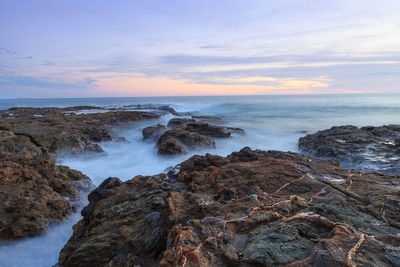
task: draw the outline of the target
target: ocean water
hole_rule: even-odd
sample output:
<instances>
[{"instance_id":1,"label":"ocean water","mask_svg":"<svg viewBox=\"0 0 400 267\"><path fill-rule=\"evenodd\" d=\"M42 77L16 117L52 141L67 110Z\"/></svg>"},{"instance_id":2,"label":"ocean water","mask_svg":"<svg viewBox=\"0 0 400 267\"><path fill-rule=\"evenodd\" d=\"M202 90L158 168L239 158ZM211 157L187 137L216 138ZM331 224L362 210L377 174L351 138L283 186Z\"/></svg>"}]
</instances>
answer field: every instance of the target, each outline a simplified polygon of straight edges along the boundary
<instances>
[{"instance_id":1,"label":"ocean water","mask_svg":"<svg viewBox=\"0 0 400 267\"><path fill-rule=\"evenodd\" d=\"M144 127L158 123L166 124L174 116L166 115L156 120L138 122L129 124L117 131L119 135L125 137L130 143L108 142L100 143L106 153L69 157L61 157L57 158L58 163L82 171L91 178L96 186L109 176L118 177L122 180L130 179L137 175L149 175L163 172L168 166L173 166L195 154L203 154L207 152L224 156L245 146L249 146L255 149L291 151L297 152L297 142L298 138L307 134L337 125L376 126L387 124L400 124L400 94L362 94L358 95L310 95L274 96L229 96L207 97L170 97L148 98L94 98L72 99L34 99L0 100L0 110L16 106L35 107L63 107L81 105L104 106L119 106L133 104L166 104L181 112L189 112L195 115L212 115L221 117L228 126L243 128L247 133L243 135L235 135L230 139L216 139L217 148L213 150L201 151L195 151L187 155L175 157L159 157L154 143L143 142L141 131ZM0 243L0 266L51 266L57 262L59 252L72 233L72 226L80 217L78 212L67 218L64 222L52 225L44 235L26 240Z\"/></svg>"}]
</instances>

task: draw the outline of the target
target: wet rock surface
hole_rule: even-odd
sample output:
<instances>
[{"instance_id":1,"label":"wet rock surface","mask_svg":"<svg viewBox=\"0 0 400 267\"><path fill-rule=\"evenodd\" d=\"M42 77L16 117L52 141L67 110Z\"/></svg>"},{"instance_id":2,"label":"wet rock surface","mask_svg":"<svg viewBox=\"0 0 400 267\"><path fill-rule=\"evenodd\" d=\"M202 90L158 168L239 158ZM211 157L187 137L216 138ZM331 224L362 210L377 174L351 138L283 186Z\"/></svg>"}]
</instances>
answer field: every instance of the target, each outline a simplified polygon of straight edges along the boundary
<instances>
[{"instance_id":1,"label":"wet rock surface","mask_svg":"<svg viewBox=\"0 0 400 267\"><path fill-rule=\"evenodd\" d=\"M226 157L210 155L195 156L177 166L169 178L164 174L144 177L138 176L124 183L115 178L107 179L90 197L90 204L83 211L84 218L75 226L73 235L61 252L59 262L61 266L398 266L400 259L400 210L400 176L378 173L365 173L340 168L336 160L315 159L299 154L274 151L262 151L245 148Z\"/></svg>"},{"instance_id":2,"label":"wet rock surface","mask_svg":"<svg viewBox=\"0 0 400 267\"><path fill-rule=\"evenodd\" d=\"M359 128L354 126L341 126L332 128L307 135L299 139L298 145L300 150L315 156L322 157L336 158L340 160L343 165L347 167L355 168L366 171L373 170L378 170L390 173L400 173L400 125L385 125L387 126L373 127L371 126Z\"/></svg>"},{"instance_id":3,"label":"wet rock surface","mask_svg":"<svg viewBox=\"0 0 400 267\"><path fill-rule=\"evenodd\" d=\"M192 132L182 128L177 127L172 129L165 132L157 141L158 153L162 155L173 155L187 153L189 149L204 148L215 148L215 141L208 136Z\"/></svg>"},{"instance_id":4,"label":"wet rock surface","mask_svg":"<svg viewBox=\"0 0 400 267\"><path fill-rule=\"evenodd\" d=\"M166 126L159 124L157 124L157 125L145 127L142 131L143 137L144 140L148 140L157 141L160 136L167 130Z\"/></svg>"},{"instance_id":5,"label":"wet rock surface","mask_svg":"<svg viewBox=\"0 0 400 267\"><path fill-rule=\"evenodd\" d=\"M109 141L113 139L112 133L109 126L124 123L146 119L152 119L157 118L161 115L155 113L132 111L112 111L98 113L96 107L83 107L82 106L67 108L14 108L4 111L0 111L0 129L4 130L11 131L17 134L29 136L35 142L43 147L48 151L52 153L59 153L102 152L101 147L93 142ZM94 110L95 113L81 114L80 110Z\"/></svg>"},{"instance_id":6,"label":"wet rock surface","mask_svg":"<svg viewBox=\"0 0 400 267\"><path fill-rule=\"evenodd\" d=\"M219 117L209 116L194 116L191 118L174 118L168 121L167 127L171 130L165 131L164 126L160 125L147 127L143 129L143 135L144 139L155 139L155 137L159 137L157 143L158 153L162 155L174 155L187 153L191 150L202 148L215 148L215 142L213 138L226 138L230 137L232 133L243 134L244 130L240 128L235 128L211 124L205 121L211 120L218 121ZM194 118L199 119L199 121L195 120Z\"/></svg>"}]
</instances>

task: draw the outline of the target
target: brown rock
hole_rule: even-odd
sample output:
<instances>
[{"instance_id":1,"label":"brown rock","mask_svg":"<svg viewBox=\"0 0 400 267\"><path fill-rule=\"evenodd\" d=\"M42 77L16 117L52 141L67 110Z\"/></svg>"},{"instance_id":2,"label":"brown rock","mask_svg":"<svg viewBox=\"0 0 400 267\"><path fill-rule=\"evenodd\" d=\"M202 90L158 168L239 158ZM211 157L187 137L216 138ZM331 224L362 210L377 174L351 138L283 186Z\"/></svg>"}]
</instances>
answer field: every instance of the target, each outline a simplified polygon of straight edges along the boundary
<instances>
[{"instance_id":1,"label":"brown rock","mask_svg":"<svg viewBox=\"0 0 400 267\"><path fill-rule=\"evenodd\" d=\"M400 176L358 172L340 168L336 161L315 159L298 154L273 151L256 151L246 148L225 158L210 155L194 157L180 164L176 183L161 175L145 177L140 176L115 186L100 188L100 192L107 188L106 193L91 200L90 214L75 226L73 235L60 254L60 265L65 266L98 266L129 259L143 266L324 266L394 266L399 264L400 256L398 248L400 244L399 231Z\"/></svg>"},{"instance_id":2,"label":"brown rock","mask_svg":"<svg viewBox=\"0 0 400 267\"><path fill-rule=\"evenodd\" d=\"M0 111L0 129L13 132L18 135L24 135L30 137L32 142L46 149L51 153L58 152L77 153L90 151L91 152L102 152L101 147L93 142L109 141L113 138L110 130L109 125L120 125L123 123L146 119L159 118L159 114L135 111L118 111L98 113L82 114L75 114L74 112L84 109L92 109L96 107L73 107L71 108L14 108L4 111Z\"/></svg>"},{"instance_id":3,"label":"brown rock","mask_svg":"<svg viewBox=\"0 0 400 267\"><path fill-rule=\"evenodd\" d=\"M100 190L107 193L95 194L96 196L90 199L91 203L95 200L91 213L85 213L85 217L73 228L77 230L60 253L60 265L65 266L103 266L127 257L126 253L130 253L129 258L143 266L156 266L160 259L160 255L166 246L167 236L167 209L165 201L169 191L161 189L161 185L165 180L165 176L153 176L151 180L146 177L139 176L126 183L111 182L114 180L107 180L99 186ZM127 266L122 264L117 266Z\"/></svg>"},{"instance_id":4,"label":"brown rock","mask_svg":"<svg viewBox=\"0 0 400 267\"><path fill-rule=\"evenodd\" d=\"M68 167L60 166L56 166L54 158L49 154L32 143L29 137L5 131L0 131L0 239L11 239L20 238L37 235L47 228L50 222L63 219L66 215L72 211L73 207L70 201L79 201L79 192L91 189L91 183L88 177L77 171L70 170Z\"/></svg>"}]
</instances>

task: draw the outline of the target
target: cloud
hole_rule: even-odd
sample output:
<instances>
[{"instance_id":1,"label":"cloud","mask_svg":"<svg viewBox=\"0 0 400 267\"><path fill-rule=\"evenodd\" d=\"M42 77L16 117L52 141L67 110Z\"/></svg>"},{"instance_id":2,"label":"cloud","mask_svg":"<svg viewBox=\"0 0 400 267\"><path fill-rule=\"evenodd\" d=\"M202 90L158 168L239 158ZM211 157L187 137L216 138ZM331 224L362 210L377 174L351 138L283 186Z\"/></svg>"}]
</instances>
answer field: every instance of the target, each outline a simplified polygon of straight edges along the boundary
<instances>
[{"instance_id":1,"label":"cloud","mask_svg":"<svg viewBox=\"0 0 400 267\"><path fill-rule=\"evenodd\" d=\"M44 66L51 66L55 65L55 63L48 61L43 62L41 65Z\"/></svg>"},{"instance_id":2,"label":"cloud","mask_svg":"<svg viewBox=\"0 0 400 267\"><path fill-rule=\"evenodd\" d=\"M96 80L89 78L84 79L83 81L71 82L60 81L58 80L55 81L48 78L28 76L0 76L0 86L5 87L9 86L11 87L13 86L24 87L40 88L61 90L70 89L83 89L95 85Z\"/></svg>"},{"instance_id":3,"label":"cloud","mask_svg":"<svg viewBox=\"0 0 400 267\"><path fill-rule=\"evenodd\" d=\"M0 54L11 55L15 55L18 54L14 51L9 49L4 48L0 48Z\"/></svg>"},{"instance_id":4,"label":"cloud","mask_svg":"<svg viewBox=\"0 0 400 267\"><path fill-rule=\"evenodd\" d=\"M224 48L228 48L228 46L222 45L206 45L202 46L199 46L199 49L217 49Z\"/></svg>"},{"instance_id":5,"label":"cloud","mask_svg":"<svg viewBox=\"0 0 400 267\"><path fill-rule=\"evenodd\" d=\"M331 79L324 77L320 77L307 80L295 78L288 78L268 77L264 77L260 76L258 77L232 78L217 77L205 83L211 84L238 85L246 85L267 86L271 88L275 88L277 90L282 90L299 89L299 90L315 88L325 88L330 86L329 81L330 83Z\"/></svg>"},{"instance_id":6,"label":"cloud","mask_svg":"<svg viewBox=\"0 0 400 267\"><path fill-rule=\"evenodd\" d=\"M226 64L259 64L282 62L293 62L305 64L318 63L326 64L330 63L334 64L338 64L342 62L360 63L377 62L386 62L393 61L400 62L400 55L396 56L393 55L389 56L380 56L372 55L361 57L346 57L326 52L324 56L316 54L314 55L294 55L286 54L271 56L237 57L239 56L219 56L197 55L177 54L167 55L159 57L159 62L165 64L190 65L203 65Z\"/></svg>"}]
</instances>

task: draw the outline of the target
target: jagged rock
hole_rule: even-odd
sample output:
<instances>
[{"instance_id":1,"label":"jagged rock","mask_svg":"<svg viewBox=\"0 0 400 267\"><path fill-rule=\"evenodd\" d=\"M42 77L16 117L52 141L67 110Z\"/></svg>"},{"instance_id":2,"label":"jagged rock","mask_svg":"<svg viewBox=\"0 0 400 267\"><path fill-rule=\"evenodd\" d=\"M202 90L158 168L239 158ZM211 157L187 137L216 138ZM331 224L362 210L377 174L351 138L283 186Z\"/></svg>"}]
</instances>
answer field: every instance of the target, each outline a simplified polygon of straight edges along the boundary
<instances>
[{"instance_id":1,"label":"jagged rock","mask_svg":"<svg viewBox=\"0 0 400 267\"><path fill-rule=\"evenodd\" d=\"M156 125L147 127L142 130L143 138L145 140L151 140L155 141L166 131L166 127L164 125L158 124Z\"/></svg>"},{"instance_id":2,"label":"jagged rock","mask_svg":"<svg viewBox=\"0 0 400 267\"><path fill-rule=\"evenodd\" d=\"M84 218L73 228L77 230L60 253L60 266L104 266L108 264L118 262L127 257L140 266L156 266L166 245L167 238L168 210L166 200L169 192L160 188L166 180L165 176L159 175L151 178L138 176L128 182L113 185L111 189L107 189L107 193L96 195L95 200L90 198L90 205L95 201L91 215L84 213ZM127 266L124 264L111 266ZM99 187L104 187L104 183Z\"/></svg>"},{"instance_id":3,"label":"jagged rock","mask_svg":"<svg viewBox=\"0 0 400 267\"><path fill-rule=\"evenodd\" d=\"M115 189L114 191L113 188L119 186L123 182L119 179L114 177L110 177L104 181L94 190L88 195L89 205L82 209L81 213L84 218L87 218L92 214L93 210L97 204L98 201L111 195L115 193Z\"/></svg>"},{"instance_id":4,"label":"jagged rock","mask_svg":"<svg viewBox=\"0 0 400 267\"><path fill-rule=\"evenodd\" d=\"M300 150L311 154L315 156L321 157L338 158L344 166L358 169L366 171L375 170L379 170L391 173L400 173L400 167L398 163L400 157L400 146L398 145L400 138L400 125L385 125L387 126L375 127L370 126L359 128L352 126L347 126L333 127L327 130L319 131L313 134L308 135L299 139L299 145Z\"/></svg>"},{"instance_id":5,"label":"jagged rock","mask_svg":"<svg viewBox=\"0 0 400 267\"><path fill-rule=\"evenodd\" d=\"M336 161L310 158L300 154L275 151L262 151L247 148L226 157L212 156L195 156L179 165L175 180L170 180L164 175L138 176L124 183L117 182L100 186L101 193L90 200L91 210L74 228L74 234L60 253L60 266L127 266L124 261L141 266L284 266L396 266L400 259L399 247L400 243L400 213L398 209L400 202L400 176L377 173L365 173L340 168Z\"/></svg>"},{"instance_id":6,"label":"jagged rock","mask_svg":"<svg viewBox=\"0 0 400 267\"><path fill-rule=\"evenodd\" d=\"M108 125L113 125L121 123L150 118L156 118L160 115L142 112L114 112L79 114L73 113L83 109L88 110L97 109L94 107L74 107L70 108L14 108L4 111L0 111L0 239L14 239L38 235L46 229L51 222L61 220L81 203L80 195L92 189L92 184L89 178L81 173L62 166L57 166L54 157L48 152L55 152L59 153L63 151L78 153L87 151L94 152L102 152L102 148L97 144L93 143L112 139ZM98 191L90 195L92 199Z\"/></svg>"},{"instance_id":7,"label":"jagged rock","mask_svg":"<svg viewBox=\"0 0 400 267\"><path fill-rule=\"evenodd\" d=\"M0 239L14 239L37 235L47 228L50 222L62 220L74 208L72 202L79 202L79 194L92 188L91 180L80 172L72 170L67 167L55 165L55 160L51 155L32 143L29 137L6 131L0 131Z\"/></svg>"},{"instance_id":8,"label":"jagged rock","mask_svg":"<svg viewBox=\"0 0 400 267\"><path fill-rule=\"evenodd\" d=\"M203 148L215 148L215 141L207 136L191 132L188 131L182 128L177 127L167 131L160 137L157 143L158 149L158 153L164 155L174 155L178 154L187 153L188 149Z\"/></svg>"}]
</instances>

